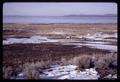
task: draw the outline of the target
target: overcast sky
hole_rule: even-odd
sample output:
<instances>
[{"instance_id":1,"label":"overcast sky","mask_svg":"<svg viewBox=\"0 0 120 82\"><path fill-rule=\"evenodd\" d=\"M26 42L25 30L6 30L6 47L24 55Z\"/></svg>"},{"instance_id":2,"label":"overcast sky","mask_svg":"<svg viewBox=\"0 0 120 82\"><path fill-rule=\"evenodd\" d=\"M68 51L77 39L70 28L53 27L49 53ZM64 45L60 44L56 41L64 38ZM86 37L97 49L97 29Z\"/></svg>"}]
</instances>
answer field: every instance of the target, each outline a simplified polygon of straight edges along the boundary
<instances>
[{"instance_id":1,"label":"overcast sky","mask_svg":"<svg viewBox=\"0 0 120 82\"><path fill-rule=\"evenodd\" d=\"M77 3L79 2L75 3L71 2L69 3L65 2L67 3L63 2L65 3L52 3L48 2L50 3L4 3L3 8L3 15L15 15L30 16L56 16L71 15L87 14L94 14L98 15L105 14L117 14L117 4L115 3Z\"/></svg>"}]
</instances>

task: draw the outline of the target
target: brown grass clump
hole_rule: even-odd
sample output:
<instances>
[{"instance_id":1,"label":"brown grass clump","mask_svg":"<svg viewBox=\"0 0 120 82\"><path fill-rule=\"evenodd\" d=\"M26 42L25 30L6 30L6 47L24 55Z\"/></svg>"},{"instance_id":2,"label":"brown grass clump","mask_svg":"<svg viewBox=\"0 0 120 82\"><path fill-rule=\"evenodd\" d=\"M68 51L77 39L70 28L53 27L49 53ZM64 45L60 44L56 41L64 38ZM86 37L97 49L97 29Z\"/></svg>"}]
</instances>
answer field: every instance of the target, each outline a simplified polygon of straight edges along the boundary
<instances>
[{"instance_id":1,"label":"brown grass clump","mask_svg":"<svg viewBox=\"0 0 120 82\"><path fill-rule=\"evenodd\" d=\"M110 66L114 61L117 62L117 54L107 54L105 55L100 56L102 57L98 57L98 59L95 63L95 67L99 74L100 74L101 78L104 78L106 75L111 74L116 74L117 72L117 67L115 66Z\"/></svg>"},{"instance_id":2,"label":"brown grass clump","mask_svg":"<svg viewBox=\"0 0 120 82\"><path fill-rule=\"evenodd\" d=\"M42 61L41 63L39 62L35 63L33 62L31 63L25 63L23 66L24 70L23 68L23 71L25 75L26 79L38 79L39 77L39 72L35 69L38 67L44 66L43 65Z\"/></svg>"},{"instance_id":3,"label":"brown grass clump","mask_svg":"<svg viewBox=\"0 0 120 82\"><path fill-rule=\"evenodd\" d=\"M13 71L11 66L7 67L3 67L3 78L8 79L10 79L10 77L12 73L12 71Z\"/></svg>"},{"instance_id":4,"label":"brown grass clump","mask_svg":"<svg viewBox=\"0 0 120 82\"><path fill-rule=\"evenodd\" d=\"M61 65L65 65L68 64L68 60L64 57L61 57L60 63Z\"/></svg>"},{"instance_id":5,"label":"brown grass clump","mask_svg":"<svg viewBox=\"0 0 120 82\"><path fill-rule=\"evenodd\" d=\"M110 54L98 54L90 55L84 54L77 57L75 57L69 60L68 63L71 64L75 64L79 67L76 69L81 70L89 68L93 68L94 67L98 72L100 74L100 78L104 78L106 76L110 74L113 74L111 75L117 74L117 69L116 65L111 64L114 62L117 62L117 54L113 53L108 53Z\"/></svg>"},{"instance_id":6,"label":"brown grass clump","mask_svg":"<svg viewBox=\"0 0 120 82\"><path fill-rule=\"evenodd\" d=\"M86 55L81 55L77 57L75 57L72 59L71 60L71 64L76 64L77 65L79 70L90 68L92 65L92 58L94 58L90 55L88 55L84 54Z\"/></svg>"},{"instance_id":7,"label":"brown grass clump","mask_svg":"<svg viewBox=\"0 0 120 82\"><path fill-rule=\"evenodd\" d=\"M23 71L25 75L26 79L39 79L39 74L40 76L39 70L36 69L42 68L45 67L43 68L47 67L47 65L51 62L49 61L44 62L46 61L43 62L43 61L40 62L39 61L35 62L25 63L23 66Z\"/></svg>"},{"instance_id":8,"label":"brown grass clump","mask_svg":"<svg viewBox=\"0 0 120 82\"><path fill-rule=\"evenodd\" d=\"M44 66L45 64L46 66L45 62L41 61L42 62L35 62L37 63L31 62L32 63L27 62L24 64L23 65L24 70L26 68L30 68L28 67L32 68L36 68L39 67L40 68Z\"/></svg>"},{"instance_id":9,"label":"brown grass clump","mask_svg":"<svg viewBox=\"0 0 120 82\"><path fill-rule=\"evenodd\" d=\"M108 68L111 62L112 64L113 61L117 61L117 55L115 54L107 54L105 55L100 56L102 57L98 57L97 61L95 63L95 67L98 68Z\"/></svg>"},{"instance_id":10,"label":"brown grass clump","mask_svg":"<svg viewBox=\"0 0 120 82\"><path fill-rule=\"evenodd\" d=\"M36 69L35 71L35 68L33 68L29 66L29 67L26 68L25 67L24 72L26 79L39 79L39 73Z\"/></svg>"}]
</instances>

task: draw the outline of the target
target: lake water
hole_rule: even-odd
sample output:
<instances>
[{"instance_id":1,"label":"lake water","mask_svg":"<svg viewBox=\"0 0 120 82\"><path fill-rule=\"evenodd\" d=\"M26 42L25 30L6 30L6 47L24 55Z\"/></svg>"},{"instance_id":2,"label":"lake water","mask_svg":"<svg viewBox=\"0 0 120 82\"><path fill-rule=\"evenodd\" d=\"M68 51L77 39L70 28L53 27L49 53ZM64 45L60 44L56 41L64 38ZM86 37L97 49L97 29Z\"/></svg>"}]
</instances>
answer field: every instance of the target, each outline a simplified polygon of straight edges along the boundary
<instances>
[{"instance_id":1,"label":"lake water","mask_svg":"<svg viewBox=\"0 0 120 82\"><path fill-rule=\"evenodd\" d=\"M59 16L55 17L42 17L38 16L40 17L36 16L3 16L3 23L36 23L34 24L43 23L117 23L117 17L115 16L87 16L73 17L57 17Z\"/></svg>"}]
</instances>

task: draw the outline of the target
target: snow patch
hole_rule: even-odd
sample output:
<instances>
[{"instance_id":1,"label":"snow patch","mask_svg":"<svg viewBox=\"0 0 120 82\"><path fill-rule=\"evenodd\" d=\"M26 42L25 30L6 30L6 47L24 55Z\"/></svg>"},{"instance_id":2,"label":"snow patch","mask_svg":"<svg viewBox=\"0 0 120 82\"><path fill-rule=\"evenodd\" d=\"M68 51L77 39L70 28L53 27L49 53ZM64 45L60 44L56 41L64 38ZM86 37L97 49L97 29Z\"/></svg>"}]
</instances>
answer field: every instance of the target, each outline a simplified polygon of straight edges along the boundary
<instances>
[{"instance_id":1,"label":"snow patch","mask_svg":"<svg viewBox=\"0 0 120 82\"><path fill-rule=\"evenodd\" d=\"M103 42L101 41L97 42L99 41L95 42L87 41L87 43L96 44L105 44L110 42Z\"/></svg>"},{"instance_id":2,"label":"snow patch","mask_svg":"<svg viewBox=\"0 0 120 82\"><path fill-rule=\"evenodd\" d=\"M102 39L113 37L117 38L117 33L111 34L102 34L102 32L97 32L99 33L95 33L95 34L90 36L90 33L88 36L88 33L85 37L89 39L96 40L104 40Z\"/></svg>"},{"instance_id":3,"label":"snow patch","mask_svg":"<svg viewBox=\"0 0 120 82\"><path fill-rule=\"evenodd\" d=\"M117 79L117 74L114 75L110 74L106 76L103 78L112 79Z\"/></svg>"},{"instance_id":4,"label":"snow patch","mask_svg":"<svg viewBox=\"0 0 120 82\"><path fill-rule=\"evenodd\" d=\"M82 80L94 79L98 79L99 77L99 76L97 72L94 68L87 69L84 71L79 71L75 70L77 66L73 65L68 65L64 66L60 66L49 68L53 70L49 71L48 72L49 69L44 70L44 73L45 74L41 75L41 79L47 79L45 78L49 79L47 78L52 79L81 79L79 80L83 79Z\"/></svg>"},{"instance_id":5,"label":"snow patch","mask_svg":"<svg viewBox=\"0 0 120 82\"><path fill-rule=\"evenodd\" d=\"M92 48L96 48L100 49L109 50L115 52L117 52L117 46L109 45L97 44L85 44L86 46L90 46Z\"/></svg>"},{"instance_id":6,"label":"snow patch","mask_svg":"<svg viewBox=\"0 0 120 82\"><path fill-rule=\"evenodd\" d=\"M74 43L74 42L71 42L71 43L62 43L62 45L75 45L76 47L75 48L79 47L86 46L91 48L97 48L98 49L108 50L112 52L117 52L117 46L114 46L114 45L107 45L107 44L105 44L105 43L107 43L106 41L105 43L104 42L87 42L87 43ZM103 43L104 43L104 44Z\"/></svg>"},{"instance_id":7,"label":"snow patch","mask_svg":"<svg viewBox=\"0 0 120 82\"><path fill-rule=\"evenodd\" d=\"M5 44L9 44L22 43L38 43L51 42L58 42L58 40L56 40L48 39L47 37L39 36L33 36L29 38L8 38L7 40L3 40L3 46Z\"/></svg>"},{"instance_id":8,"label":"snow patch","mask_svg":"<svg viewBox=\"0 0 120 82\"><path fill-rule=\"evenodd\" d=\"M54 31L50 33L53 34L62 35L66 34L65 33L61 31L57 32L58 31Z\"/></svg>"},{"instance_id":9,"label":"snow patch","mask_svg":"<svg viewBox=\"0 0 120 82\"><path fill-rule=\"evenodd\" d=\"M82 71L74 73L74 77L73 75L71 79L78 79L85 80L94 79L98 79L99 77L98 73L97 72L94 68L89 68L91 69L87 69L84 71Z\"/></svg>"},{"instance_id":10,"label":"snow patch","mask_svg":"<svg viewBox=\"0 0 120 82\"><path fill-rule=\"evenodd\" d=\"M17 75L20 77L25 76L23 75L25 74L21 73Z\"/></svg>"}]
</instances>

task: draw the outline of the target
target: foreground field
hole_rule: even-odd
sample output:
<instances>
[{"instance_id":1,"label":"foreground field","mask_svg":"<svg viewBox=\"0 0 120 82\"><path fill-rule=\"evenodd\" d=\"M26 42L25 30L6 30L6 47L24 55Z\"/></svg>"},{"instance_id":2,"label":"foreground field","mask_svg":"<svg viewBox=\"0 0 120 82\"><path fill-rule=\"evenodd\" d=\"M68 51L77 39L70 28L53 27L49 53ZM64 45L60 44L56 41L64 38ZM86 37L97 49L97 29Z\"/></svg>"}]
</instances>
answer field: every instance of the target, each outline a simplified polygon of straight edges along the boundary
<instances>
[{"instance_id":1,"label":"foreground field","mask_svg":"<svg viewBox=\"0 0 120 82\"><path fill-rule=\"evenodd\" d=\"M3 78L10 79L106 79L117 78L117 25L115 24L41 24L43 25L37 24L4 24L3 27Z\"/></svg>"}]
</instances>

